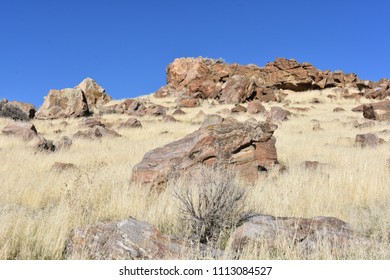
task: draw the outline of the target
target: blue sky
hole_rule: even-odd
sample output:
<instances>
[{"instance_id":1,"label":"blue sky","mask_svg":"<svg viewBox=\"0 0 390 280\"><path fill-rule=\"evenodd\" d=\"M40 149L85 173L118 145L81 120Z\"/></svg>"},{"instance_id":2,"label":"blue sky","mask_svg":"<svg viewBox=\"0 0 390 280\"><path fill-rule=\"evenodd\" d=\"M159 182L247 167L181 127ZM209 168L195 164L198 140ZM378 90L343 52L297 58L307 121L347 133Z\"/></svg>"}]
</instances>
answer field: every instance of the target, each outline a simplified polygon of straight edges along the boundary
<instances>
[{"instance_id":1,"label":"blue sky","mask_svg":"<svg viewBox=\"0 0 390 280\"><path fill-rule=\"evenodd\" d=\"M378 80L383 77L390 78L390 1L295 0L291 1L270 0L266 1L242 0L175 1L77 0L56 1L42 0L0 0L0 98L28 102L40 106L49 90L76 86L85 76L95 79L115 99L149 94L165 84L165 67L177 57L198 57L224 58L227 63L254 64L261 66L277 57L295 58L298 62L310 62L319 69L341 70L355 73L362 79Z\"/></svg>"}]
</instances>

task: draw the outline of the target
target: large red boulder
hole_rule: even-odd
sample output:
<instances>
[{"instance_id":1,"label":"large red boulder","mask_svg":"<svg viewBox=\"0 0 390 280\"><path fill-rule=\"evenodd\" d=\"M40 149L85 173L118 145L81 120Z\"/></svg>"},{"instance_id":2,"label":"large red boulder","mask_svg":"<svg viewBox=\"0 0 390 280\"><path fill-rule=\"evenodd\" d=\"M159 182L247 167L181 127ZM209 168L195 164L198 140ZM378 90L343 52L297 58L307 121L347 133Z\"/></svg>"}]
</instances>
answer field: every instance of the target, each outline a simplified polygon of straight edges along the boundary
<instances>
[{"instance_id":1,"label":"large red boulder","mask_svg":"<svg viewBox=\"0 0 390 280\"><path fill-rule=\"evenodd\" d=\"M245 180L252 181L256 179L260 171L267 170L277 163L277 157L273 133L277 126L266 122L246 122L242 123L232 119L224 119L219 123L208 125L204 125L199 129L183 138L151 151L145 154L141 162L134 166L132 176L132 181L153 186L165 185L168 178L182 175L187 172L195 171L203 165L210 166L217 166L234 167L242 176Z\"/></svg>"}]
</instances>

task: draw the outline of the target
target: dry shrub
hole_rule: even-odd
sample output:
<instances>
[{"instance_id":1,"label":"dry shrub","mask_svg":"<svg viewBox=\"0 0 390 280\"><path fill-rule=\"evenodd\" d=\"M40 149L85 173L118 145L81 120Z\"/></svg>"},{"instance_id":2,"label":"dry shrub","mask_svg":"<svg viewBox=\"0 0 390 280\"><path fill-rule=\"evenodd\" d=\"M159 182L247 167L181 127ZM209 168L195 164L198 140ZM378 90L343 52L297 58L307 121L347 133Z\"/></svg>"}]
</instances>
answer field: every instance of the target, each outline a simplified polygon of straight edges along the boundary
<instances>
[{"instance_id":1,"label":"dry shrub","mask_svg":"<svg viewBox=\"0 0 390 280\"><path fill-rule=\"evenodd\" d=\"M245 190L239 185L233 170L228 170L219 168L213 169L205 168L201 168L196 174L188 175L181 179L180 183L176 182L176 187L173 195L177 198L179 210L179 225L186 237L193 241L214 246L222 247L230 233L238 226L254 215L249 212L244 212L245 200Z\"/></svg>"}]
</instances>

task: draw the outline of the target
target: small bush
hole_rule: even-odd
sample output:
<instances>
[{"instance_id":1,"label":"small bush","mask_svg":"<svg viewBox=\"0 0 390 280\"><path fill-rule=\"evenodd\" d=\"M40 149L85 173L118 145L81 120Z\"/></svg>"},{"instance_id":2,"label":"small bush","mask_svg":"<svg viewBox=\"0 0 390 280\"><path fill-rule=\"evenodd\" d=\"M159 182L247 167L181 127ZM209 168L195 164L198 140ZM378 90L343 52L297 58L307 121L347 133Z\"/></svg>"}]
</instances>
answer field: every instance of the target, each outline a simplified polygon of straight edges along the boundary
<instances>
[{"instance_id":1,"label":"small bush","mask_svg":"<svg viewBox=\"0 0 390 280\"><path fill-rule=\"evenodd\" d=\"M244 212L245 202L245 191L238 183L232 170L212 169L203 168L195 174L186 176L183 183L177 185L174 196L178 199L179 213L179 224L185 235L192 240L198 242L205 244L223 246L223 243L229 235L231 231L246 220L254 215Z\"/></svg>"}]
</instances>

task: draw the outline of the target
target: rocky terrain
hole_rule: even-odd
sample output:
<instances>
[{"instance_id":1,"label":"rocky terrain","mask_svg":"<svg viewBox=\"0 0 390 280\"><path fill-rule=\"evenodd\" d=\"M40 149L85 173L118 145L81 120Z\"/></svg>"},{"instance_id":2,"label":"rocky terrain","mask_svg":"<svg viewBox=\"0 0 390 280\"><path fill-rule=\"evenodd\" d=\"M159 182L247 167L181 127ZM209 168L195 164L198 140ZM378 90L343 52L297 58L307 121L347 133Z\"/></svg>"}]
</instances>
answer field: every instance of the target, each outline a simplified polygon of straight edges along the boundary
<instances>
[{"instance_id":1,"label":"rocky terrain","mask_svg":"<svg viewBox=\"0 0 390 280\"><path fill-rule=\"evenodd\" d=\"M260 258L293 259L388 259L390 255L390 191L389 187L390 81L385 78L377 82L359 79L355 74L319 70L310 64L279 58L263 66L226 64L222 60L199 58L178 58L166 67L167 83L151 95L115 101L94 79L87 78L72 88L50 90L40 108L21 102L4 100L0 101L0 154L4 163L0 170L2 180L0 206L0 259L234 259Z\"/></svg>"}]
</instances>

